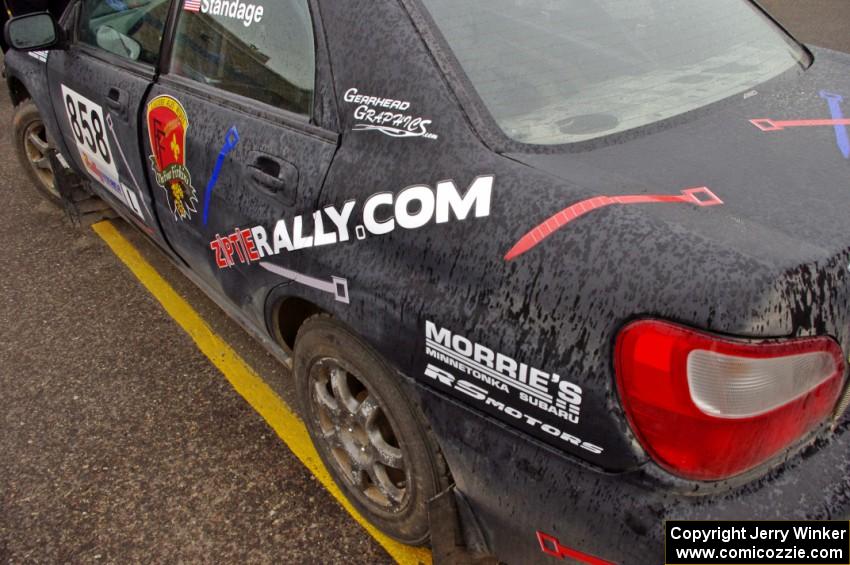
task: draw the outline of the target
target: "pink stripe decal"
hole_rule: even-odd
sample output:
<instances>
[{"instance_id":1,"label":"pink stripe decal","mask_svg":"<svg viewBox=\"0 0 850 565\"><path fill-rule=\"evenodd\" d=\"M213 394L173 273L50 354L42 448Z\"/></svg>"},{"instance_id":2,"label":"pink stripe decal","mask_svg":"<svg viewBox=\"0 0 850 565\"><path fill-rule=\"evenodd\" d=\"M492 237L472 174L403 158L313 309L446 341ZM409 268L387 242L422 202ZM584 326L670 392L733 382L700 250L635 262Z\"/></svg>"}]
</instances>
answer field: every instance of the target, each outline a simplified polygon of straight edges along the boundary
<instances>
[{"instance_id":1,"label":"pink stripe decal","mask_svg":"<svg viewBox=\"0 0 850 565\"><path fill-rule=\"evenodd\" d=\"M550 235L576 219L594 210L616 204L623 205L650 203L686 203L702 207L720 205L724 204L722 200L706 187L699 187L682 190L680 195L642 195L600 196L584 200L570 206L552 216L525 234L507 253L504 257L504 261L510 261L530 250ZM547 227L547 233L543 232L542 227Z\"/></svg>"},{"instance_id":2,"label":"pink stripe decal","mask_svg":"<svg viewBox=\"0 0 850 565\"><path fill-rule=\"evenodd\" d=\"M537 531L537 538L542 552L553 557L558 558L562 560L567 558L591 565L616 565L613 563L605 560L562 545L557 538L539 531Z\"/></svg>"},{"instance_id":3,"label":"pink stripe decal","mask_svg":"<svg viewBox=\"0 0 850 565\"><path fill-rule=\"evenodd\" d=\"M850 119L822 119L800 120L773 120L765 118L748 120L754 125L764 132L781 131L786 128L803 127L849 126L850 126Z\"/></svg>"}]
</instances>

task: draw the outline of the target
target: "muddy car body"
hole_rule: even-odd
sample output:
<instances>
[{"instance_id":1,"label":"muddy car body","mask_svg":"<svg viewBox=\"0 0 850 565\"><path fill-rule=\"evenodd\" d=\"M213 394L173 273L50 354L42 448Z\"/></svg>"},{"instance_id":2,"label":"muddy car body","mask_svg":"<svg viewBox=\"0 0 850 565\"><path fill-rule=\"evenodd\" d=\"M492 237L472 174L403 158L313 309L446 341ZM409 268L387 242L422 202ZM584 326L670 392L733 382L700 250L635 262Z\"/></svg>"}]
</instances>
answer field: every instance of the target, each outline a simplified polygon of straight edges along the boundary
<instances>
[{"instance_id":1,"label":"muddy car body","mask_svg":"<svg viewBox=\"0 0 850 565\"><path fill-rule=\"evenodd\" d=\"M848 152L841 94L850 94L850 59L843 54L800 47L753 4L723 0L763 48L742 63L704 36L693 40L712 56L672 64L652 57L672 47L685 20L657 21L648 7L617 21L625 37L642 37L643 21L673 29L669 45L642 44L625 75L593 39L569 48L609 72L587 82L590 95L573 99L536 78L528 59L508 60L488 87L486 66L478 64L491 36L510 35L494 8L475 2L461 15L448 2L408 0L239 4L232 17L214 2L143 2L143 18L106 2L88 0L68 8L56 41L39 51L10 51L5 66L12 100L29 112L15 130L27 167L26 125L38 118L66 176L63 160L80 183L137 226L284 362L293 361L306 422L333 476L367 517L404 542L425 543L436 496L451 491L450 517L458 523L470 553L492 554L507 562L545 562L569 556L638 564L658 559L664 519L834 518L848 514L845 353L848 347ZM279 9L303 28L289 30L285 44L304 64L276 67L241 43L264 46ZM531 20L516 19L517 28L557 21L562 9L540 0ZM220 32L219 58L192 36L201 26ZM710 23L716 7L676 8ZM248 60L224 68L224 44ZM125 38L147 26L154 31L128 44ZM117 13L109 31L91 27ZM506 1L506 15L530 7ZM120 18L134 20L116 36Z\"/></svg>"}]
</instances>

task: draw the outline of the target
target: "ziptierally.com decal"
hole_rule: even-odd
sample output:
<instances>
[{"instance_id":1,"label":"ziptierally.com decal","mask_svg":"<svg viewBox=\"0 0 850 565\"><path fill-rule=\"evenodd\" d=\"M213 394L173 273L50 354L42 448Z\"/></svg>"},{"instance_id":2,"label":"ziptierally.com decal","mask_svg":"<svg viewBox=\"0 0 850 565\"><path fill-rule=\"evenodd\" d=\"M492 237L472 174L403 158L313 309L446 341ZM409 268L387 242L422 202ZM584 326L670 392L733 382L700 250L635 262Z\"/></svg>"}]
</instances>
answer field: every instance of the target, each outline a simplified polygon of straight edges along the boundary
<instances>
[{"instance_id":1,"label":"ziptierally.com decal","mask_svg":"<svg viewBox=\"0 0 850 565\"><path fill-rule=\"evenodd\" d=\"M680 195L643 195L599 196L581 201L562 210L528 232L504 255L504 261L510 261L525 253L535 247L545 239L574 220L592 211L615 204L624 205L651 203L687 203L702 207L722 205L723 201L706 187L683 189Z\"/></svg>"},{"instance_id":2,"label":"ziptierally.com decal","mask_svg":"<svg viewBox=\"0 0 850 565\"><path fill-rule=\"evenodd\" d=\"M464 221L469 217L480 218L489 216L494 176L480 176L475 179L464 193L460 192L455 182L451 180L438 182L435 188L425 185L413 185L397 193L381 192L368 197L360 208L356 200L348 200L339 208L330 205L309 215L297 215L290 220L281 218L271 231L260 225L249 229L237 229L227 236L217 236L210 243L218 268L229 268L239 263L248 264L283 253L347 242L353 238L364 240L368 236L379 236L389 234L397 229L414 230L430 224L443 224L452 221ZM358 209L360 221L356 224L352 235L349 227ZM312 231L307 226L308 222L312 222Z\"/></svg>"},{"instance_id":3,"label":"ziptierally.com decal","mask_svg":"<svg viewBox=\"0 0 850 565\"><path fill-rule=\"evenodd\" d=\"M354 118L356 122L353 127L353 131L377 131L391 137L402 138L419 137L436 140L439 136L429 132L428 127L433 121L423 117L414 115L407 112L411 106L411 102L360 94L357 88L350 88L344 95L345 102L358 105L354 111Z\"/></svg>"},{"instance_id":4,"label":"ziptierally.com decal","mask_svg":"<svg viewBox=\"0 0 850 565\"><path fill-rule=\"evenodd\" d=\"M162 95L153 99L147 106L147 117L152 154L150 158L156 182L165 192L168 203L175 220L190 220L197 211L196 207L198 200L196 190L192 185L190 172L186 166L186 136L189 124L186 112L181 103L170 96Z\"/></svg>"},{"instance_id":5,"label":"ziptierally.com decal","mask_svg":"<svg viewBox=\"0 0 850 565\"><path fill-rule=\"evenodd\" d=\"M782 131L789 128L810 127L833 127L838 148L844 158L850 159L850 135L847 128L850 124L850 119L845 118L841 105L843 99L842 95L822 91L818 94L827 102L832 119L826 119L773 120L766 118L751 119L751 123L764 132Z\"/></svg>"},{"instance_id":6,"label":"ziptierally.com decal","mask_svg":"<svg viewBox=\"0 0 850 565\"><path fill-rule=\"evenodd\" d=\"M603 453L603 448L583 440L564 429L563 425L574 426L580 422L582 395L582 388L554 373L550 373L516 360L430 321L426 321L425 340L425 353L431 359L424 372L426 377L479 405L486 411L503 415L502 419L561 440L595 454Z\"/></svg>"}]
</instances>

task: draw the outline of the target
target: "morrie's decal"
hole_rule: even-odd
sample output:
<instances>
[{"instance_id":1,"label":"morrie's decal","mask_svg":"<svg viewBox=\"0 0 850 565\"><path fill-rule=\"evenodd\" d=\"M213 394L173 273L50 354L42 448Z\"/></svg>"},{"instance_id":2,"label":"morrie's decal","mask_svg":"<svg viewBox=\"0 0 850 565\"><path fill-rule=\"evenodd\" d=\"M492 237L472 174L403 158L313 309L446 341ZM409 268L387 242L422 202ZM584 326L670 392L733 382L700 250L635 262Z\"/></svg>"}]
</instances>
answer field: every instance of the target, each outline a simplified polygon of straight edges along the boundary
<instances>
[{"instance_id":1,"label":"morrie's decal","mask_svg":"<svg viewBox=\"0 0 850 565\"><path fill-rule=\"evenodd\" d=\"M49 54L49 51L40 51L28 51L29 56L30 56L43 63L47 62Z\"/></svg>"},{"instance_id":2,"label":"morrie's decal","mask_svg":"<svg viewBox=\"0 0 850 565\"><path fill-rule=\"evenodd\" d=\"M592 565L616 565L613 563L594 556L562 545L557 538L539 531L536 532L538 542L542 552L548 555L562 560L567 559L574 560L581 563L586 563Z\"/></svg>"},{"instance_id":3,"label":"morrie's decal","mask_svg":"<svg viewBox=\"0 0 850 565\"><path fill-rule=\"evenodd\" d=\"M147 106L147 119L149 131L149 137L152 153L150 159L157 183L165 192L169 207L175 220L190 220L193 213L197 213L196 205L198 201L196 190L192 185L190 172L186 166L186 137L189 124L186 112L179 101L169 96L162 95L153 99Z\"/></svg>"},{"instance_id":4,"label":"morrie's decal","mask_svg":"<svg viewBox=\"0 0 850 565\"><path fill-rule=\"evenodd\" d=\"M391 137L402 138L420 137L434 140L438 139L438 135L429 132L428 127L433 121L423 117L413 115L407 112L411 106L411 102L360 94L357 88L350 88L344 95L344 100L349 103L357 105L353 114L355 121L353 131L377 131Z\"/></svg>"},{"instance_id":5,"label":"morrie's decal","mask_svg":"<svg viewBox=\"0 0 850 565\"><path fill-rule=\"evenodd\" d=\"M579 423L581 414L582 388L554 373L548 373L495 351L426 320L425 341L425 354L431 359L423 374L432 382L452 391L454 395L476 404L482 409L519 428L527 430L539 437L557 439L563 445L581 449L593 454L602 454L604 448L583 440L567 429Z\"/></svg>"},{"instance_id":6,"label":"morrie's decal","mask_svg":"<svg viewBox=\"0 0 850 565\"><path fill-rule=\"evenodd\" d=\"M259 265L268 271L288 279L297 284L299 284L333 295L335 300L340 303L349 304L348 280L340 277L332 276L330 281L322 280L272 264L263 262Z\"/></svg>"},{"instance_id":7,"label":"morrie's decal","mask_svg":"<svg viewBox=\"0 0 850 565\"><path fill-rule=\"evenodd\" d=\"M236 126L232 126L225 135L225 139L216 161L213 172L208 182L205 192L205 196L203 214L203 225L207 226L208 222L210 204L212 193L217 183L227 155L235 148L239 141L239 135Z\"/></svg>"},{"instance_id":8,"label":"morrie's decal","mask_svg":"<svg viewBox=\"0 0 850 565\"><path fill-rule=\"evenodd\" d=\"M466 374L485 384L502 392L512 394L527 404L574 424L579 423L582 394L581 387L562 378L557 374L549 373L515 360L471 340L446 328L440 327L430 321L426 321L426 335L425 342L427 355Z\"/></svg>"},{"instance_id":9,"label":"morrie's decal","mask_svg":"<svg viewBox=\"0 0 850 565\"><path fill-rule=\"evenodd\" d=\"M255 23L260 23L264 15L265 7L240 0L184 0L183 7L186 11L201 13L216 16L224 17L241 21L245 27L249 27Z\"/></svg>"},{"instance_id":10,"label":"morrie's decal","mask_svg":"<svg viewBox=\"0 0 850 565\"><path fill-rule=\"evenodd\" d=\"M683 189L680 195L643 195L599 196L581 201L562 210L528 232L504 255L504 261L510 261L532 249L548 237L574 220L594 210L616 204L625 205L652 203L687 203L702 207L722 205L723 201L706 187Z\"/></svg>"},{"instance_id":11,"label":"morrie's decal","mask_svg":"<svg viewBox=\"0 0 850 565\"><path fill-rule=\"evenodd\" d=\"M836 143L841 153L845 158L850 159L850 135L847 128L850 124L850 119L845 118L841 105L843 99L842 95L822 91L818 94L827 102L832 119L775 120L762 118L748 120L763 132L783 131L788 128L809 127L833 127L836 139Z\"/></svg>"},{"instance_id":12,"label":"morrie's decal","mask_svg":"<svg viewBox=\"0 0 850 565\"><path fill-rule=\"evenodd\" d=\"M475 179L463 194L453 180L439 181L434 189L426 185L412 185L395 194L388 192L377 193L366 199L360 210L361 223L356 224L353 235L348 227L359 205L356 200L348 200L339 208L330 205L309 215L298 215L290 220L280 219L272 230L259 226L248 229L237 229L233 234L210 241L210 248L214 251L219 268L231 267L237 262L247 264L284 253L347 242L354 237L361 241L369 235L379 236L388 234L399 228L407 230L419 229L429 224L443 224L453 221L462 221L470 217L480 218L489 216L494 176L480 176ZM312 220L312 232L305 225Z\"/></svg>"},{"instance_id":13,"label":"morrie's decal","mask_svg":"<svg viewBox=\"0 0 850 565\"><path fill-rule=\"evenodd\" d=\"M585 441L557 426L544 422L530 414L493 397L492 390L458 377L453 373L429 363L424 371L424 375L433 381L480 405L483 410L499 415L502 421L508 421L521 428L529 429L536 433L559 439L567 445L581 448L593 454L600 454L605 450L601 447Z\"/></svg>"}]
</instances>

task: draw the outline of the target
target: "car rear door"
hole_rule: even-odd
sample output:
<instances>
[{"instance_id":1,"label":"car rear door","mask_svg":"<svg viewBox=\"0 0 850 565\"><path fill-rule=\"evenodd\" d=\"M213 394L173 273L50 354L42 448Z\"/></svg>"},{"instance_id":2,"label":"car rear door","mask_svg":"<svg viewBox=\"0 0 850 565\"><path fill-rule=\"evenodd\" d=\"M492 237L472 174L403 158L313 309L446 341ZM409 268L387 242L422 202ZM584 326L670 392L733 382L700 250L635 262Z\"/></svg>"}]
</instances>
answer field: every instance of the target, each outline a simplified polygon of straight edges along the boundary
<instances>
[{"instance_id":1,"label":"car rear door","mask_svg":"<svg viewBox=\"0 0 850 565\"><path fill-rule=\"evenodd\" d=\"M81 0L75 8L74 28L68 49L51 52L48 62L48 74L51 86L51 100L57 114L61 132L79 169L87 172L97 193L112 203L128 218L156 238L161 240L146 184L138 133L138 118L142 104L155 76L170 6L170 0Z\"/></svg>"},{"instance_id":2,"label":"car rear door","mask_svg":"<svg viewBox=\"0 0 850 565\"><path fill-rule=\"evenodd\" d=\"M146 99L141 128L155 204L165 236L182 259L213 288L259 322L264 316L263 298L270 288L290 281L262 267L273 264L296 270L304 259L272 241L276 222L304 210L313 210L336 147L335 118L315 85L325 72L322 53L316 53L317 33L308 0L231 3L236 9L219 9L221 3L196 0L178 0L180 7L164 71Z\"/></svg>"}]
</instances>

